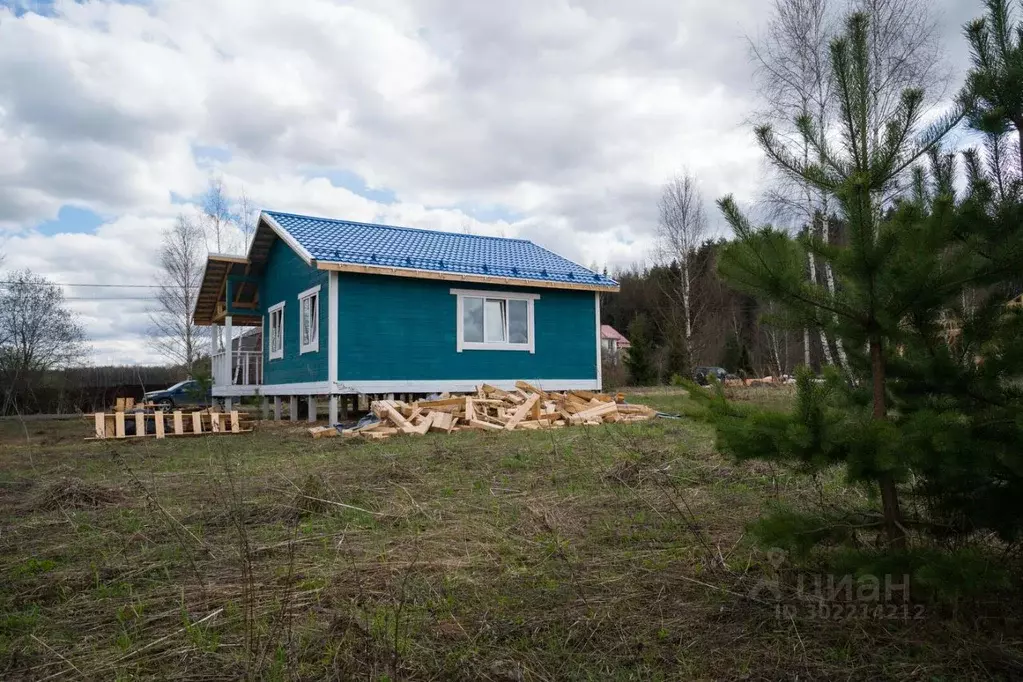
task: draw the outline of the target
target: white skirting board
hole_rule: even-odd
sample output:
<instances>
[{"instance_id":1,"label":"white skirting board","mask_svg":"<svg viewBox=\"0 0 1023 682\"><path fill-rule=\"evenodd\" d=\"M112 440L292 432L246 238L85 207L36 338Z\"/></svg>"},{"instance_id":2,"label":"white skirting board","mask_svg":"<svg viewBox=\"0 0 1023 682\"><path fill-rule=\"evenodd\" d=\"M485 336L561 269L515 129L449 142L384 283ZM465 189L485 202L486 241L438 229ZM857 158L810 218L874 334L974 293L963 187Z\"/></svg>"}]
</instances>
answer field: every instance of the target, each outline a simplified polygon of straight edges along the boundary
<instances>
[{"instance_id":1,"label":"white skirting board","mask_svg":"<svg viewBox=\"0 0 1023 682\"><path fill-rule=\"evenodd\" d=\"M514 390L516 380L500 379L462 379L456 380L407 380L314 382L283 384L269 384L256 387L248 386L213 386L213 396L218 397L230 397L260 395L271 396L364 394L411 393L472 392L478 385L487 384L507 390ZM600 390L599 381L595 379L537 379L521 378L529 383L543 390L555 391L576 390Z\"/></svg>"},{"instance_id":2,"label":"white skirting board","mask_svg":"<svg viewBox=\"0 0 1023 682\"><path fill-rule=\"evenodd\" d=\"M394 393L411 393L472 392L477 385L486 384L507 390L514 390L516 379L466 379L464 380L399 380L375 381L343 380L336 382L335 391L340 394L360 393L365 394ZM522 378L518 380L525 381L543 390L555 391L574 390L600 390L597 379L538 379Z\"/></svg>"}]
</instances>

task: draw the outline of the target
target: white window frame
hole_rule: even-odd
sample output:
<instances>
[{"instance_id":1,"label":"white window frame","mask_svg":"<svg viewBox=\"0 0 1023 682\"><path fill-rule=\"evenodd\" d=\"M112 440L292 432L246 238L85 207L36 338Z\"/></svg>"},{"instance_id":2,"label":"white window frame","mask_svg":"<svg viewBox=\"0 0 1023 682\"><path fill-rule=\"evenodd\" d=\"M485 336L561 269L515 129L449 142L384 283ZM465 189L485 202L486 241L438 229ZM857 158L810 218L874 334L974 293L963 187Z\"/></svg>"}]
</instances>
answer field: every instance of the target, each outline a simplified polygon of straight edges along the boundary
<instances>
[{"instance_id":1,"label":"white window frame","mask_svg":"<svg viewBox=\"0 0 1023 682\"><path fill-rule=\"evenodd\" d=\"M459 289L452 288L449 293L457 297L456 314L456 348L459 353L470 350L526 351L530 353L535 353L535 338L534 307L535 301L540 299L540 294L496 291ZM469 342L464 340L464 301L466 297L489 299L497 299L506 301L505 311L508 310L507 301L520 300L527 302L527 343L493 342ZM508 316L506 311L506 339L507 337L507 320ZM484 316L486 307L484 302ZM484 320L484 330L486 325Z\"/></svg>"},{"instance_id":2,"label":"white window frame","mask_svg":"<svg viewBox=\"0 0 1023 682\"><path fill-rule=\"evenodd\" d=\"M298 312L300 355L306 353L319 351L320 328L319 321L321 304L319 300L320 296L321 285L317 285L298 294L299 305ZM303 307L305 300L316 297L316 308L313 320L315 333L314 338L311 342L307 343L303 342L303 318L304 314Z\"/></svg>"},{"instance_id":3,"label":"white window frame","mask_svg":"<svg viewBox=\"0 0 1023 682\"><path fill-rule=\"evenodd\" d=\"M281 301L267 309L268 321L268 335L267 342L268 356L269 360L283 359L284 355L285 336L284 332L285 318L284 313L285 301ZM275 351L273 348L274 328L273 320L274 314L279 311L280 313L280 335L281 341L280 348Z\"/></svg>"}]
</instances>

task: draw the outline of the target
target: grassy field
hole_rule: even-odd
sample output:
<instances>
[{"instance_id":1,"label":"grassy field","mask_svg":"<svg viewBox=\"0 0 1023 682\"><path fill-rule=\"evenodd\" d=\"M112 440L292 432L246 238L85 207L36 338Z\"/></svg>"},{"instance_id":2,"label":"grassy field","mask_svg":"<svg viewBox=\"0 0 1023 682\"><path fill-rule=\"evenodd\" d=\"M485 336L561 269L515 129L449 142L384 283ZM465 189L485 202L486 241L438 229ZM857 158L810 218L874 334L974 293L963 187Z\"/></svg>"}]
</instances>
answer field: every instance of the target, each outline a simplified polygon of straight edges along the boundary
<instances>
[{"instance_id":1,"label":"grassy field","mask_svg":"<svg viewBox=\"0 0 1023 682\"><path fill-rule=\"evenodd\" d=\"M909 616L868 614L826 615L793 596L786 612L755 589L777 578L778 564L753 546L743 529L775 501L864 503L865 497L836 476L811 481L762 464L735 465L714 452L711 430L699 421L662 419L643 424L499 434L469 432L372 442L309 438L303 425L265 424L250 435L119 442L85 442L90 426L84 422L0 423L0 679L364 679L615 680L638 679L974 679L1018 676L1019 619L992 605L982 618L929 607ZM687 397L677 393L637 395L635 399L671 412L690 412ZM736 395L782 407L788 395L775 389Z\"/></svg>"}]
</instances>

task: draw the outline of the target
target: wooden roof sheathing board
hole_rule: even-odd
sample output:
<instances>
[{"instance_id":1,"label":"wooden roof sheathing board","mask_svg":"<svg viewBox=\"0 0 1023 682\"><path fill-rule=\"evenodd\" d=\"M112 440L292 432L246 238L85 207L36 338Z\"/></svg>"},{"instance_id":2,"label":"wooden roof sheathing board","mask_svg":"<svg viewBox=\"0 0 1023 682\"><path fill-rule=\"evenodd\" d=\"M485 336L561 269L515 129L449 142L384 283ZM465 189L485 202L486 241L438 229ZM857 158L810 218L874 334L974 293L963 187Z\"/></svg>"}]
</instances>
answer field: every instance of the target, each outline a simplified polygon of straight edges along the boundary
<instances>
[{"instance_id":1,"label":"wooden roof sheathing board","mask_svg":"<svg viewBox=\"0 0 1023 682\"><path fill-rule=\"evenodd\" d=\"M246 257L220 254L209 254L196 302L193 319L197 325L206 326L216 322L226 308L226 286L228 277L234 276L243 277L249 274L249 261ZM233 314L233 323L242 326L261 325L261 317L254 310L253 314ZM255 300L254 287L244 287L249 289L247 299Z\"/></svg>"}]
</instances>

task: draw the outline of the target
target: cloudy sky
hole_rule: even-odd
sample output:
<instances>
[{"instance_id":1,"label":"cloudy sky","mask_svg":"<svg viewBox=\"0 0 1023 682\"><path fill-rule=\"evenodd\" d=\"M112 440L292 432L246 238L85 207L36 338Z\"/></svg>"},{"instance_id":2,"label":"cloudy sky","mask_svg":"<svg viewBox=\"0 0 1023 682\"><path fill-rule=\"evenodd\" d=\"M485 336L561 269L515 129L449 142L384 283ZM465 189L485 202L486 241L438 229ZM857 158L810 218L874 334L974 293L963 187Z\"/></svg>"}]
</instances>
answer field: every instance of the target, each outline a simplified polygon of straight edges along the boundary
<instances>
[{"instance_id":1,"label":"cloudy sky","mask_svg":"<svg viewBox=\"0 0 1023 682\"><path fill-rule=\"evenodd\" d=\"M746 122L758 106L745 39L761 31L770 6L766 0L520 0L511 3L474 0L137 0L131 2L0 0L0 246L6 270L29 268L63 284L152 284L161 232L180 214L194 215L197 198L214 175L236 196L247 195L261 208L404 225L528 238L579 262L613 268L648 259L653 243L657 188L672 171L685 167L698 175L708 202L728 192L749 203L757 199L766 172ZM146 342L147 314L149 289L67 288L66 293L86 324L95 362L161 362ZM957 79L967 58L959 27L980 11L980 0L933 0Z\"/></svg>"}]
</instances>

